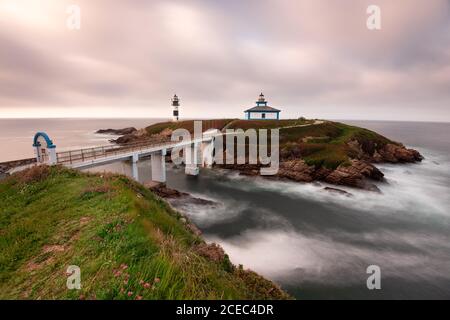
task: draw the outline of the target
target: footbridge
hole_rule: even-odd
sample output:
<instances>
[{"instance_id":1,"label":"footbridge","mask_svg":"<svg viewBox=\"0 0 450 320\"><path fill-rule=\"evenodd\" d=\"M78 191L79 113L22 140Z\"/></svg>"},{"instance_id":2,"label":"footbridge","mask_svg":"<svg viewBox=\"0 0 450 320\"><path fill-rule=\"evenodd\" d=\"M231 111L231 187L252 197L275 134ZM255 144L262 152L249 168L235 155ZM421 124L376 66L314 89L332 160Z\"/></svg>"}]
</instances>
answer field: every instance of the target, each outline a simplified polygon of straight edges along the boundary
<instances>
[{"instance_id":1,"label":"footbridge","mask_svg":"<svg viewBox=\"0 0 450 320\"><path fill-rule=\"evenodd\" d=\"M139 180L137 163L144 158L150 158L151 168L151 176L153 181L162 182L166 182L166 156L169 152L182 150L182 161L185 165L185 173L189 175L198 175L199 171L199 166L206 167L212 166L214 157L214 140L223 133L217 130L211 130L203 133L200 138L187 139L180 141L155 142L147 141L122 145L108 145L95 147L76 149L67 151L57 152L56 147L46 134L42 132L38 132L35 136L33 145L35 152L37 163L44 163L50 165L62 165L70 168L79 169L86 169L104 165L120 161L131 161L132 165L132 174L134 179Z\"/></svg>"}]
</instances>

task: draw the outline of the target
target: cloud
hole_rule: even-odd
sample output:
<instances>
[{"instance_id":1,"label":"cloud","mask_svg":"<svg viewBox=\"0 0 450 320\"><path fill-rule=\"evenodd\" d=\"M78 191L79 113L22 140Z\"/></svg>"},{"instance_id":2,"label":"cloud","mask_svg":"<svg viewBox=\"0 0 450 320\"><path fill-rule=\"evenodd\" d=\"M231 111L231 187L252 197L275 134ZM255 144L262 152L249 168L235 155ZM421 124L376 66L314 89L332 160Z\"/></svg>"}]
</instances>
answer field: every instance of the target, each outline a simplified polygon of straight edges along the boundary
<instances>
[{"instance_id":1,"label":"cloud","mask_svg":"<svg viewBox=\"0 0 450 320\"><path fill-rule=\"evenodd\" d=\"M66 7L71 1L44 0L37 6L30 0L0 0L0 42L0 116L20 114L20 110L36 110L35 114L48 114L57 109L61 110L90 107L101 116L107 107L117 116L169 116L170 96L176 91L182 98L181 115L189 117L209 117L213 116L240 117L244 107L250 106L260 90L264 90L272 104L281 108L285 117L309 116L313 117L450 120L449 104L450 100L450 7L447 0L432 0L425 3L419 0L377 1L382 11L382 30L373 32L366 29L366 8L372 1L345 0L341 1L228 1L224 2L200 1L131 1L79 0L82 18L81 31L70 31L65 27Z\"/></svg>"}]
</instances>

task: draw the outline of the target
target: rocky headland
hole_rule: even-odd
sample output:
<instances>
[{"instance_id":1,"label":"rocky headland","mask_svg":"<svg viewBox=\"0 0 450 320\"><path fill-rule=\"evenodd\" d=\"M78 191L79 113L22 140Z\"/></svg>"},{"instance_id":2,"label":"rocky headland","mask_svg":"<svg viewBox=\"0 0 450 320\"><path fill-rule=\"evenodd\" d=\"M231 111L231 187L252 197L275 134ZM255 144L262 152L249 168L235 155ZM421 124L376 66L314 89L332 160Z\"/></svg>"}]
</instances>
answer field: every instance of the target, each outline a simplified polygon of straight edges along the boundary
<instances>
[{"instance_id":1,"label":"rocky headland","mask_svg":"<svg viewBox=\"0 0 450 320\"><path fill-rule=\"evenodd\" d=\"M375 183L384 181L384 175L375 165L379 163L393 163L398 164L419 162L424 158L417 150L407 148L402 144L389 139L369 130L336 122L300 119L296 120L235 120L223 119L204 121L203 131L214 128L224 131L226 129L269 129L276 128L280 129L280 153L279 172L271 178L286 179L301 182L307 182L320 181L335 185L345 186L374 191L380 191ZM193 121L179 121L154 124L146 128L126 134L114 141L119 144L152 139L156 142L169 141L173 129L184 128L191 132L193 128ZM249 165L227 164L216 166L226 169L237 170L244 175L259 175L261 165Z\"/></svg>"}]
</instances>

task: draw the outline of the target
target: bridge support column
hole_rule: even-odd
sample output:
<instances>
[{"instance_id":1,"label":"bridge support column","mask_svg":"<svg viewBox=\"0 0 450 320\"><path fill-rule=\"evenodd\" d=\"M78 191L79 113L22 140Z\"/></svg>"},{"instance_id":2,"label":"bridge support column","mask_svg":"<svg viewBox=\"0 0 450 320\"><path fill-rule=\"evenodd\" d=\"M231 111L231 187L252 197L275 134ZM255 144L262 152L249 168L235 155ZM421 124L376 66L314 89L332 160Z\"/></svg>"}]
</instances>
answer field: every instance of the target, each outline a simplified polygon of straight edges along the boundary
<instances>
[{"instance_id":1,"label":"bridge support column","mask_svg":"<svg viewBox=\"0 0 450 320\"><path fill-rule=\"evenodd\" d=\"M202 159L201 163L202 167L212 168L214 156L213 154L214 152L214 139L209 140L211 141L206 141L202 142L201 149Z\"/></svg>"},{"instance_id":2,"label":"bridge support column","mask_svg":"<svg viewBox=\"0 0 450 320\"><path fill-rule=\"evenodd\" d=\"M139 160L139 156L136 152L132 157L132 175L134 180L139 181L139 177L138 168L137 164Z\"/></svg>"},{"instance_id":3,"label":"bridge support column","mask_svg":"<svg viewBox=\"0 0 450 320\"><path fill-rule=\"evenodd\" d=\"M152 177L152 181L161 182L166 182L166 162L165 164L166 149L162 149L160 152L154 153L151 154L151 163Z\"/></svg>"},{"instance_id":4,"label":"bridge support column","mask_svg":"<svg viewBox=\"0 0 450 320\"><path fill-rule=\"evenodd\" d=\"M198 155L199 149L199 144L200 143L196 142L189 145L184 149L185 159L185 174L195 176L199 174L198 162L199 163L198 159L199 159Z\"/></svg>"},{"instance_id":5,"label":"bridge support column","mask_svg":"<svg viewBox=\"0 0 450 320\"><path fill-rule=\"evenodd\" d=\"M57 164L57 161L56 148L49 148L48 151L48 163L49 165L53 165Z\"/></svg>"}]
</instances>

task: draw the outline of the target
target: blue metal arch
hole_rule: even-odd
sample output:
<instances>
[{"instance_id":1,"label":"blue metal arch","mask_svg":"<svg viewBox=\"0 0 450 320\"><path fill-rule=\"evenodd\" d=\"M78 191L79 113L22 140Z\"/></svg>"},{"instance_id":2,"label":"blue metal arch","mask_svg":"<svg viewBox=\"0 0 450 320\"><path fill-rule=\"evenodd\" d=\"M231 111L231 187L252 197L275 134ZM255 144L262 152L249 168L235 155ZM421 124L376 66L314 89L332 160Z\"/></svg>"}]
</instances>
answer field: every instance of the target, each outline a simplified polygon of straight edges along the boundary
<instances>
[{"instance_id":1,"label":"blue metal arch","mask_svg":"<svg viewBox=\"0 0 450 320\"><path fill-rule=\"evenodd\" d=\"M42 145L40 143L38 140L39 137L43 137L45 140L47 144L47 148L49 149L56 148L52 141L49 137L45 132L37 132L34 137L33 143L33 147L37 147Z\"/></svg>"}]
</instances>

